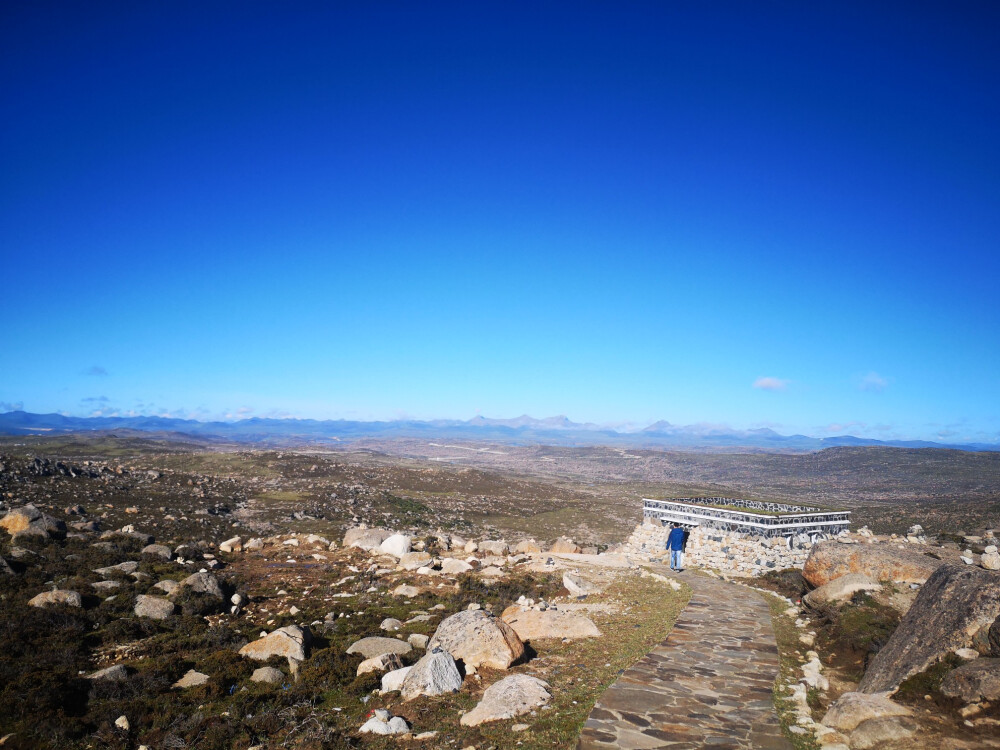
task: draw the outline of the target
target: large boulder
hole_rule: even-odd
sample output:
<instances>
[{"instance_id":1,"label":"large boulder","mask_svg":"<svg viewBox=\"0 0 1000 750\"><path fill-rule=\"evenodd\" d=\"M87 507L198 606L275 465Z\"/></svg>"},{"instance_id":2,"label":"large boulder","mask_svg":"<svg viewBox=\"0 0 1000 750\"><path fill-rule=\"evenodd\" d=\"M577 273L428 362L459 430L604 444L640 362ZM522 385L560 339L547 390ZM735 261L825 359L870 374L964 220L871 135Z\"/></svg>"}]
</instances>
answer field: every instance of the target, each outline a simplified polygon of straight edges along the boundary
<instances>
[{"instance_id":1,"label":"large boulder","mask_svg":"<svg viewBox=\"0 0 1000 750\"><path fill-rule=\"evenodd\" d=\"M428 649L440 648L447 651L456 659L461 659L466 665L477 668L483 665L503 670L522 657L525 647L514 630L506 623L481 610L460 612L443 620L428 644Z\"/></svg>"},{"instance_id":2,"label":"large boulder","mask_svg":"<svg viewBox=\"0 0 1000 750\"><path fill-rule=\"evenodd\" d=\"M858 691L865 693L877 693L896 690L904 680L925 670L949 653L971 645L974 637L981 628L990 626L1000 615L1000 574L972 566L943 564L931 575L886 645L877 653L859 685Z\"/></svg>"},{"instance_id":3,"label":"large boulder","mask_svg":"<svg viewBox=\"0 0 1000 750\"><path fill-rule=\"evenodd\" d=\"M402 534L393 534L385 539L379 546L378 550L383 553L399 558L410 552L412 540L410 536Z\"/></svg>"},{"instance_id":4,"label":"large boulder","mask_svg":"<svg viewBox=\"0 0 1000 750\"><path fill-rule=\"evenodd\" d=\"M270 684L280 684L285 678L284 672L274 667L263 666L255 669L250 678L251 682Z\"/></svg>"},{"instance_id":5,"label":"large boulder","mask_svg":"<svg viewBox=\"0 0 1000 750\"><path fill-rule=\"evenodd\" d=\"M890 746L900 747L892 743L900 743L908 740L917 732L919 725L913 718L906 716L889 716L869 719L860 723L850 734L850 750L884 750Z\"/></svg>"},{"instance_id":6,"label":"large boulder","mask_svg":"<svg viewBox=\"0 0 1000 750\"><path fill-rule=\"evenodd\" d=\"M239 655L259 661L265 661L273 656L280 656L285 657L291 661L298 662L305 660L310 640L310 632L295 625L291 625L276 630L269 634L242 647L239 651Z\"/></svg>"},{"instance_id":7,"label":"large boulder","mask_svg":"<svg viewBox=\"0 0 1000 750\"><path fill-rule=\"evenodd\" d=\"M890 581L923 584L943 562L913 549L911 545L901 548L891 544L841 544L835 541L824 541L813 546L803 568L802 575L812 586L819 587L845 575L853 573L861 573L876 581Z\"/></svg>"},{"instance_id":8,"label":"large boulder","mask_svg":"<svg viewBox=\"0 0 1000 750\"><path fill-rule=\"evenodd\" d=\"M603 635L591 619L583 615L552 609L540 610L523 608L513 604L502 613L502 620L511 626L522 642L546 638L566 638L570 639L592 637L598 637Z\"/></svg>"},{"instance_id":9,"label":"large boulder","mask_svg":"<svg viewBox=\"0 0 1000 750\"><path fill-rule=\"evenodd\" d=\"M843 693L831 706L822 720L822 724L844 733L850 733L863 722L873 719L896 716L907 716L911 714L910 709L893 702L887 692L870 694L858 692Z\"/></svg>"},{"instance_id":10,"label":"large boulder","mask_svg":"<svg viewBox=\"0 0 1000 750\"><path fill-rule=\"evenodd\" d=\"M377 549L381 543L393 533L389 530L381 529L361 528L350 528L345 534L343 542L343 547L354 547L366 550Z\"/></svg>"},{"instance_id":11,"label":"large boulder","mask_svg":"<svg viewBox=\"0 0 1000 750\"><path fill-rule=\"evenodd\" d=\"M823 585L808 593L804 598L805 602L812 606L837 602L847 601L858 591L879 591L882 587L880 583L866 575L858 573L851 573L835 579Z\"/></svg>"},{"instance_id":12,"label":"large boulder","mask_svg":"<svg viewBox=\"0 0 1000 750\"><path fill-rule=\"evenodd\" d=\"M553 544L549 551L551 553L578 554L582 551L580 547L571 540L561 537L560 536Z\"/></svg>"},{"instance_id":13,"label":"large boulder","mask_svg":"<svg viewBox=\"0 0 1000 750\"><path fill-rule=\"evenodd\" d=\"M367 660L385 654L393 654L404 655L412 651L412 646L405 641L393 638L379 637L367 637L354 642L347 648L346 653L351 654L360 654Z\"/></svg>"},{"instance_id":14,"label":"large boulder","mask_svg":"<svg viewBox=\"0 0 1000 750\"><path fill-rule=\"evenodd\" d=\"M995 702L1000 700L1000 658L980 658L958 667L947 674L941 684L941 692L946 696L959 699L968 704L977 703L981 701Z\"/></svg>"},{"instance_id":15,"label":"large boulder","mask_svg":"<svg viewBox=\"0 0 1000 750\"><path fill-rule=\"evenodd\" d=\"M51 605L62 605L80 608L82 605L81 595L77 592L57 589L40 593L31 599L28 604L34 607L43 607Z\"/></svg>"},{"instance_id":16,"label":"large boulder","mask_svg":"<svg viewBox=\"0 0 1000 750\"><path fill-rule=\"evenodd\" d=\"M174 603L164 598L147 595L137 595L133 613L137 616L160 620L168 618L173 615L175 607Z\"/></svg>"},{"instance_id":17,"label":"large boulder","mask_svg":"<svg viewBox=\"0 0 1000 750\"><path fill-rule=\"evenodd\" d=\"M19 536L33 536L46 537L51 536L63 536L66 532L66 526L64 522L42 513L34 506L29 504L9 511L0 521L0 527L8 532L11 537Z\"/></svg>"},{"instance_id":18,"label":"large boulder","mask_svg":"<svg viewBox=\"0 0 1000 750\"><path fill-rule=\"evenodd\" d=\"M452 656L447 652L435 648L421 658L407 673L400 686L401 697L406 702L422 695L434 696L454 692L461 688L462 678Z\"/></svg>"},{"instance_id":19,"label":"large boulder","mask_svg":"<svg viewBox=\"0 0 1000 750\"><path fill-rule=\"evenodd\" d=\"M515 674L504 678L486 689L480 702L475 708L461 717L460 723L465 726L475 726L486 722L507 719L526 713L547 703L551 697L547 690L548 684L538 678L523 674Z\"/></svg>"},{"instance_id":20,"label":"large boulder","mask_svg":"<svg viewBox=\"0 0 1000 750\"><path fill-rule=\"evenodd\" d=\"M189 588L194 592L204 594L221 599L224 598L223 590L215 577L209 573L205 572L198 572L184 579L180 584L180 588Z\"/></svg>"},{"instance_id":21,"label":"large boulder","mask_svg":"<svg viewBox=\"0 0 1000 750\"><path fill-rule=\"evenodd\" d=\"M141 554L159 557L168 561L173 559L173 552L167 545L151 544L146 546L141 550Z\"/></svg>"}]
</instances>

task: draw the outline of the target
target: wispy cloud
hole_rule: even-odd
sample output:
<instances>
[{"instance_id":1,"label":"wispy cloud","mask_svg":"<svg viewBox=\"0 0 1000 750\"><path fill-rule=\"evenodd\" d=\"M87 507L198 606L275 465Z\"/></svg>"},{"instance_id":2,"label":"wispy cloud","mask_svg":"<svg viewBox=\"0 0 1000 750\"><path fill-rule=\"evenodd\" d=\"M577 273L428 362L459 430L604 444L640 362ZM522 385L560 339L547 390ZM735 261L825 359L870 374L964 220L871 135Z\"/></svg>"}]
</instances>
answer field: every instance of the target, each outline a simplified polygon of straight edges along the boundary
<instances>
[{"instance_id":1,"label":"wispy cloud","mask_svg":"<svg viewBox=\"0 0 1000 750\"><path fill-rule=\"evenodd\" d=\"M22 411L24 406L23 401L13 402L0 401L0 412Z\"/></svg>"},{"instance_id":2,"label":"wispy cloud","mask_svg":"<svg viewBox=\"0 0 1000 750\"><path fill-rule=\"evenodd\" d=\"M761 376L755 380L752 387L756 389L772 391L785 391L790 382L789 380L779 378L770 376Z\"/></svg>"},{"instance_id":3,"label":"wispy cloud","mask_svg":"<svg viewBox=\"0 0 1000 750\"><path fill-rule=\"evenodd\" d=\"M106 403L111 400L107 397L102 395L98 396L86 397L82 399L82 403Z\"/></svg>"},{"instance_id":4,"label":"wispy cloud","mask_svg":"<svg viewBox=\"0 0 1000 750\"><path fill-rule=\"evenodd\" d=\"M882 392L889 384L889 380L875 372L870 372L861 378L858 386L860 390L871 392Z\"/></svg>"},{"instance_id":5,"label":"wispy cloud","mask_svg":"<svg viewBox=\"0 0 1000 750\"><path fill-rule=\"evenodd\" d=\"M832 423L823 428L828 433L842 433L849 430L858 429L863 430L867 428L867 423L860 421L849 421L851 422L839 423Z\"/></svg>"},{"instance_id":6,"label":"wispy cloud","mask_svg":"<svg viewBox=\"0 0 1000 750\"><path fill-rule=\"evenodd\" d=\"M82 372L84 375L92 377L109 377L109 372L103 366L97 365L93 365Z\"/></svg>"}]
</instances>

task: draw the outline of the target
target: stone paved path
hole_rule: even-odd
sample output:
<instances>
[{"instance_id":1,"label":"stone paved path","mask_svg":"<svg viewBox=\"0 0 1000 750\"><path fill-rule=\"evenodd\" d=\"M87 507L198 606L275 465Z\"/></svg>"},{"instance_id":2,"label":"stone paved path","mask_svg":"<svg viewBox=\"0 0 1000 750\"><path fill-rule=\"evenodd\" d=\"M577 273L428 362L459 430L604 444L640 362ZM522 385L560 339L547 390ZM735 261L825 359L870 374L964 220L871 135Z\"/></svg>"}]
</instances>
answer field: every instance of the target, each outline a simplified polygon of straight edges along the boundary
<instances>
[{"instance_id":1,"label":"stone paved path","mask_svg":"<svg viewBox=\"0 0 1000 750\"><path fill-rule=\"evenodd\" d=\"M780 665L768 606L759 594L746 588L686 571L676 576L692 587L692 598L667 638L623 674L596 703L582 731L577 750L665 748L672 750L693 750L697 748L772 750L791 750L792 746L782 734L772 701L772 688Z\"/></svg>"}]
</instances>

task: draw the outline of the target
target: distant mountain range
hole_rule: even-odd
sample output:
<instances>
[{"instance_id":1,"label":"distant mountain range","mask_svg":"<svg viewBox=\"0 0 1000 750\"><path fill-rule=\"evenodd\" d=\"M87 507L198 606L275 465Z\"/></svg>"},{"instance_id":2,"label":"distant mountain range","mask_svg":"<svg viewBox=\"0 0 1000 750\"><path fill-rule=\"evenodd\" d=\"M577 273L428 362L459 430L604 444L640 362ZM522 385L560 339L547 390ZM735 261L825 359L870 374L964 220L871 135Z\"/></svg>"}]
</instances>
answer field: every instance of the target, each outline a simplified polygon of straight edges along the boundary
<instances>
[{"instance_id":1,"label":"distant mountain range","mask_svg":"<svg viewBox=\"0 0 1000 750\"><path fill-rule=\"evenodd\" d=\"M152 416L122 417L80 417L12 411L0 414L0 435L47 435L94 431L167 435L185 435L205 440L270 445L279 444L347 442L363 438L403 438L469 440L485 440L515 444L547 444L583 446L610 445L683 449L688 450L793 452L812 451L841 446L873 446L915 448L941 448L971 451L1000 451L1000 443L946 444L927 441L874 440L847 435L827 438L818 438L802 435L782 435L770 429L737 430L715 425L676 426L662 420L638 431L621 431L589 423L574 423L564 416L536 419L526 415L512 419L492 419L480 416L467 420L430 420L364 421L254 418L231 422L211 422Z\"/></svg>"}]
</instances>

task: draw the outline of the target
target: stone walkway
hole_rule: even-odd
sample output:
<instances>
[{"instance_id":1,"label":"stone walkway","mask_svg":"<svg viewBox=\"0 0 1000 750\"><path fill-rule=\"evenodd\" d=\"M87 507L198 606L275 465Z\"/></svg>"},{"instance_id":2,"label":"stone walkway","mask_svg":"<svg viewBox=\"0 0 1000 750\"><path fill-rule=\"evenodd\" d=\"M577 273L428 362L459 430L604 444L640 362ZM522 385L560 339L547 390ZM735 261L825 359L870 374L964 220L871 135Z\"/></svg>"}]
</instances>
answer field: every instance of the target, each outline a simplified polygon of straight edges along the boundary
<instances>
[{"instance_id":1,"label":"stone walkway","mask_svg":"<svg viewBox=\"0 0 1000 750\"><path fill-rule=\"evenodd\" d=\"M667 748L674 750L693 750L697 748L765 750L791 750L792 745L782 734L772 701L772 688L779 669L779 659L768 606L760 595L749 589L687 571L676 576L692 587L692 597L667 639L622 674L596 703L582 731L577 750Z\"/></svg>"}]
</instances>

